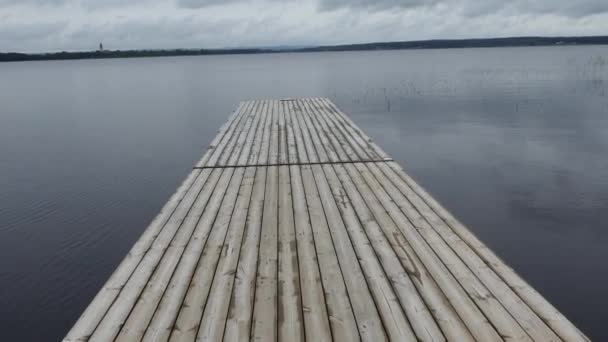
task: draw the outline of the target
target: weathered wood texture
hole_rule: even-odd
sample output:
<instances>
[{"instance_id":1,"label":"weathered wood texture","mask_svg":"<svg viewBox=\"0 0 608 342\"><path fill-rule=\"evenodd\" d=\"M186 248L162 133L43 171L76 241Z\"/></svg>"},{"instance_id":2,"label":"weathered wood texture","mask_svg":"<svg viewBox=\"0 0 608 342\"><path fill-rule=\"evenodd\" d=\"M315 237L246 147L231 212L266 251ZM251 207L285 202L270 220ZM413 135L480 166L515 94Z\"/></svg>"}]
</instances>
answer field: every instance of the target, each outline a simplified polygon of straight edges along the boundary
<instances>
[{"instance_id":1,"label":"weathered wood texture","mask_svg":"<svg viewBox=\"0 0 608 342\"><path fill-rule=\"evenodd\" d=\"M419 341L587 341L583 334L442 207L327 99L312 98L292 100L244 101L212 142L208 151L144 233L68 334L64 341L222 341Z\"/></svg>"}]
</instances>

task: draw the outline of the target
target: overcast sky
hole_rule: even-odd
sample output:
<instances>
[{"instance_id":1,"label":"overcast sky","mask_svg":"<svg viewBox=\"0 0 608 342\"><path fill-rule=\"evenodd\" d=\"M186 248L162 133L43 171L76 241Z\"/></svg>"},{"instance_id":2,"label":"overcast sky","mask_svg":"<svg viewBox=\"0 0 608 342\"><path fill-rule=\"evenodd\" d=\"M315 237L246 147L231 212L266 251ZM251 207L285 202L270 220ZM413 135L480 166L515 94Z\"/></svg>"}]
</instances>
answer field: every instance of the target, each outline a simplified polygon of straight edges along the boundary
<instances>
[{"instance_id":1,"label":"overcast sky","mask_svg":"<svg viewBox=\"0 0 608 342\"><path fill-rule=\"evenodd\" d=\"M466 38L535 35L608 35L608 0L279 0L0 0L0 51L19 51L28 52L95 49L101 40L108 49L171 48L203 48L269 46L286 45L290 46L446 38Z\"/></svg>"}]
</instances>

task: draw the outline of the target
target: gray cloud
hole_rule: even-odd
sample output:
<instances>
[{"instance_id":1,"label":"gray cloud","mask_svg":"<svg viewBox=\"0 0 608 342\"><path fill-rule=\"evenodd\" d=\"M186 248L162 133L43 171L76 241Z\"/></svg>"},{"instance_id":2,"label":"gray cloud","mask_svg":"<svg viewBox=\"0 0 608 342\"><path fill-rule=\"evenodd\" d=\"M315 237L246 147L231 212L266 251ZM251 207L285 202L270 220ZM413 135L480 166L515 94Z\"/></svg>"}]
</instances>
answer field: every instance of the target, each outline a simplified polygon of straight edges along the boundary
<instances>
[{"instance_id":1,"label":"gray cloud","mask_svg":"<svg viewBox=\"0 0 608 342\"><path fill-rule=\"evenodd\" d=\"M510 0L240 0L66 0L0 0L0 51L45 51L94 49L102 39L106 47L114 49L145 48L182 48L331 44L403 40L531 35L595 35L608 33L608 0Z\"/></svg>"},{"instance_id":2,"label":"gray cloud","mask_svg":"<svg viewBox=\"0 0 608 342\"><path fill-rule=\"evenodd\" d=\"M231 3L242 2L246 2L242 0L176 0L179 7L192 9L196 9L210 6L226 4Z\"/></svg>"},{"instance_id":3,"label":"gray cloud","mask_svg":"<svg viewBox=\"0 0 608 342\"><path fill-rule=\"evenodd\" d=\"M318 2L320 10L334 10L342 8L362 8L372 10L381 10L397 8L415 8L425 6L432 6L442 2L442 0L322 0Z\"/></svg>"},{"instance_id":4,"label":"gray cloud","mask_svg":"<svg viewBox=\"0 0 608 342\"><path fill-rule=\"evenodd\" d=\"M65 0L0 0L0 6L3 6L17 4L27 4L46 5L55 5L60 4L65 2Z\"/></svg>"},{"instance_id":5,"label":"gray cloud","mask_svg":"<svg viewBox=\"0 0 608 342\"><path fill-rule=\"evenodd\" d=\"M580 17L608 12L608 1L604 0L512 0L508 1L502 0L318 0L320 10L334 10L344 8L362 8L367 10L406 9L413 9L423 7L431 7L440 5L462 11L466 15L486 15L496 13L503 13L524 15L527 14L553 14L571 17Z\"/></svg>"},{"instance_id":6,"label":"gray cloud","mask_svg":"<svg viewBox=\"0 0 608 342\"><path fill-rule=\"evenodd\" d=\"M395 8L409 8L433 5L441 2L443 0L321 0L317 2L317 8L322 11L328 11L346 8L356 9L359 8L363 8L374 11ZM195 9L232 3L250 3L261 2L258 0L177 0L177 4L181 7L186 8ZM297 0L267 0L267 2L284 2L295 1Z\"/></svg>"},{"instance_id":7,"label":"gray cloud","mask_svg":"<svg viewBox=\"0 0 608 342\"><path fill-rule=\"evenodd\" d=\"M38 7L43 10L49 7L58 7L67 5L72 6L80 6L86 9L99 9L115 7L130 7L135 4L139 4L147 2L153 2L158 0L131 0L127 2L123 0L0 0L0 11L4 7L19 5L22 6L31 6Z\"/></svg>"},{"instance_id":8,"label":"gray cloud","mask_svg":"<svg viewBox=\"0 0 608 342\"><path fill-rule=\"evenodd\" d=\"M515 15L524 15L551 14L572 17L581 17L608 12L608 1L596 0L579 0L575 1L565 0L546 0L542 1L526 0L514 0L510 1L494 0L477 1L465 0L461 2L461 7L466 15L486 15L496 13Z\"/></svg>"},{"instance_id":9,"label":"gray cloud","mask_svg":"<svg viewBox=\"0 0 608 342\"><path fill-rule=\"evenodd\" d=\"M67 27L68 23L67 21L61 21L59 22L48 22L36 24L20 23L0 26L0 40L31 40L42 39L54 34L61 32Z\"/></svg>"}]
</instances>

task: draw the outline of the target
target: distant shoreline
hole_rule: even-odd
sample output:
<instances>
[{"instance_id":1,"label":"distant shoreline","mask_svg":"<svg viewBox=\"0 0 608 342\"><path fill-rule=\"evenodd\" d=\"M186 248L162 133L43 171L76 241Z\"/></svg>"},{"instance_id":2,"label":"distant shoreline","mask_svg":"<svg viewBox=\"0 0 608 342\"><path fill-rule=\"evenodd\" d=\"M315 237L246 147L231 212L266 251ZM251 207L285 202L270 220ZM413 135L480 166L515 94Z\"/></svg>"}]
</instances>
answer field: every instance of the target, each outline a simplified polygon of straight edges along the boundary
<instances>
[{"instance_id":1,"label":"distant shoreline","mask_svg":"<svg viewBox=\"0 0 608 342\"><path fill-rule=\"evenodd\" d=\"M432 40L393 42L380 42L356 44L321 46L298 48L247 48L225 49L197 49L117 50L45 53L30 54L13 52L5 53L0 52L0 62L36 61L49 60L67 60L150 57L214 55L247 54L274 53L285 53L322 52L385 50L426 49L498 47L556 46L595 45L608 45L608 36L583 36L581 37L521 37L474 39Z\"/></svg>"}]
</instances>

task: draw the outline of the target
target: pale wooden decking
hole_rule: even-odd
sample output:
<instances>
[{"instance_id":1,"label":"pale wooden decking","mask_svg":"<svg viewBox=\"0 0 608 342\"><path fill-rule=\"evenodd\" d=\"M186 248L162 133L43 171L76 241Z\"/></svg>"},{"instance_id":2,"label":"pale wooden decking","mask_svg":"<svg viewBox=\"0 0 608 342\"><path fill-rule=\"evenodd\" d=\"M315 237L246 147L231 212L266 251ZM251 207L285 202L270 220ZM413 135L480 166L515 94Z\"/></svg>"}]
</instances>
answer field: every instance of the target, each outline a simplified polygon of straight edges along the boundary
<instances>
[{"instance_id":1,"label":"pale wooden decking","mask_svg":"<svg viewBox=\"0 0 608 342\"><path fill-rule=\"evenodd\" d=\"M586 337L419 186L396 164L327 99L303 99L243 102L221 130L207 153L157 216L66 337L65 341L167 341L221 340L292 341L415 341L468 340L491 341L584 341Z\"/></svg>"}]
</instances>

